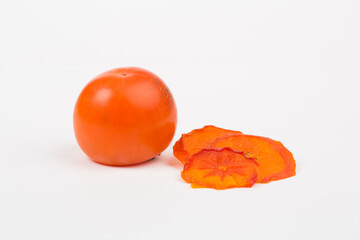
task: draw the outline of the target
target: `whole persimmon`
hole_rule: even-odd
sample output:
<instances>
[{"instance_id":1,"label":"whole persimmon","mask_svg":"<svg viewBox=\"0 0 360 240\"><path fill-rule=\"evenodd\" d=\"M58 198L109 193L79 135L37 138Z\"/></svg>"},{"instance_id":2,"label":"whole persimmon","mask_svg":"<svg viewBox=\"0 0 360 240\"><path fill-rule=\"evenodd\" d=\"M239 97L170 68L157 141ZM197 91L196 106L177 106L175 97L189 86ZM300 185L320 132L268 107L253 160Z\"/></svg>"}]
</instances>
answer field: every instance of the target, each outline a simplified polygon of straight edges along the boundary
<instances>
[{"instance_id":1,"label":"whole persimmon","mask_svg":"<svg viewBox=\"0 0 360 240\"><path fill-rule=\"evenodd\" d=\"M76 103L74 113L74 130L77 141L83 151L89 158L98 163L115 166L121 166L134 164L143 162L153 158L158 155L168 147L174 135L177 121L177 109L172 95L169 89L159 77L147 70L135 67L128 67L126 68L117 68L103 73L93 79L82 91Z\"/></svg>"}]
</instances>

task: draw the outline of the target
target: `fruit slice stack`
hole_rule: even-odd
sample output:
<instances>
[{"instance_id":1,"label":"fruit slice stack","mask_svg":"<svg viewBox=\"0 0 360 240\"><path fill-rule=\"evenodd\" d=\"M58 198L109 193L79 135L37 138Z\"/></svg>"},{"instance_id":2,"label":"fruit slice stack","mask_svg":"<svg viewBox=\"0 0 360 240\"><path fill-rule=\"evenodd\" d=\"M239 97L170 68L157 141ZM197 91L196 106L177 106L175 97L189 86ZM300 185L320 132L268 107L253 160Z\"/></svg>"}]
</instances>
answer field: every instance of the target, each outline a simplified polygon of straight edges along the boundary
<instances>
[{"instance_id":1,"label":"fruit slice stack","mask_svg":"<svg viewBox=\"0 0 360 240\"><path fill-rule=\"evenodd\" d=\"M187 182L192 184L192 187L204 187L218 189L224 189L238 187L251 187L256 183L266 183L287 178L295 175L296 164L292 154L281 142L273 140L269 138L243 134L238 131L228 130L209 125L200 129L196 129L187 134L183 134L181 138L176 142L173 148L173 153L184 165L184 169L181 176Z\"/></svg>"}]
</instances>

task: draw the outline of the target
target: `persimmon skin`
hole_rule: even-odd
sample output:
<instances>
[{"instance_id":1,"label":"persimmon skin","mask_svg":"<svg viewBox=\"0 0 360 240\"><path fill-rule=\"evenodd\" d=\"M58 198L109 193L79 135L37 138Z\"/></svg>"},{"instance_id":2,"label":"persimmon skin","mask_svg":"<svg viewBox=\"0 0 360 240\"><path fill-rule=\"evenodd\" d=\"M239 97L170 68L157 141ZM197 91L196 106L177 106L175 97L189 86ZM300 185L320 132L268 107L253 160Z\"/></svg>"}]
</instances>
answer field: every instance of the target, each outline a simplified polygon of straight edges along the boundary
<instances>
[{"instance_id":1,"label":"persimmon skin","mask_svg":"<svg viewBox=\"0 0 360 240\"><path fill-rule=\"evenodd\" d=\"M172 95L169 89L159 77L152 73L144 69L133 67L126 68L117 68L103 73L93 79L82 91L76 103L73 116L74 122L74 130L77 141L80 147L87 156L95 162L107 165L118 166L130 165L140 163L153 158L159 154L168 147L174 135L177 122L177 109Z\"/></svg>"}]
</instances>

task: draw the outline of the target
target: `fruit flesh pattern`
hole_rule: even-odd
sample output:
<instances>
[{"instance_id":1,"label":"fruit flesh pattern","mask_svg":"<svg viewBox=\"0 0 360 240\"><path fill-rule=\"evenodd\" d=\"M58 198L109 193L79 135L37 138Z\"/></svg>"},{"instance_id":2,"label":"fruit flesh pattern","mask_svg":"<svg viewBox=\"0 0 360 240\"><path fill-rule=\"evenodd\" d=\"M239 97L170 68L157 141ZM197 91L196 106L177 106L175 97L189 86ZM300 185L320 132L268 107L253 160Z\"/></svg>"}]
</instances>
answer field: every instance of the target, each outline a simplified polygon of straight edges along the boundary
<instances>
[{"instance_id":1,"label":"fruit flesh pattern","mask_svg":"<svg viewBox=\"0 0 360 240\"><path fill-rule=\"evenodd\" d=\"M207 187L217 189L224 189L238 187L251 187L257 180L257 163L252 159L246 158L242 152L237 152L229 148L225 148L221 149L204 149L193 156L185 166L184 170L182 173L182 178L186 181L193 184L192 186L196 188L201 187Z\"/></svg>"}]
</instances>

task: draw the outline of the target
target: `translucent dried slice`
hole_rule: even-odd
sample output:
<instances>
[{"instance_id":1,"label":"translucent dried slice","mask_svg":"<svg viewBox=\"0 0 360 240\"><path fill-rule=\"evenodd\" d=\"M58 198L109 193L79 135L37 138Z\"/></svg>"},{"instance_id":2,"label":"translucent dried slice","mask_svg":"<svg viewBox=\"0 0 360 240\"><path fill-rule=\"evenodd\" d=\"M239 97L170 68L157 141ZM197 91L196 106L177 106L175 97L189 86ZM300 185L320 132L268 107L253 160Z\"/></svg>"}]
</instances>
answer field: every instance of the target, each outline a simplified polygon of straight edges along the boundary
<instances>
[{"instance_id":1,"label":"translucent dried slice","mask_svg":"<svg viewBox=\"0 0 360 240\"><path fill-rule=\"evenodd\" d=\"M216 127L211 125L207 125L200 129L196 129L186 134L182 134L181 138L177 141L173 147L173 152L174 156L180 160L184 164L186 164L191 156L196 153L205 148L209 147L217 138L231 135L236 134L241 134L241 132L224 129Z\"/></svg>"},{"instance_id":2,"label":"translucent dried slice","mask_svg":"<svg viewBox=\"0 0 360 240\"><path fill-rule=\"evenodd\" d=\"M288 150L279 142L268 138L256 136L240 134L236 134L238 135L226 136L218 139L210 146L213 148L218 148L229 147L237 151L243 151L247 157L254 157L259 165L258 167L259 171L258 182L265 183L290 177L295 175L295 171L296 165L293 156L289 150Z\"/></svg>"},{"instance_id":3,"label":"translucent dried slice","mask_svg":"<svg viewBox=\"0 0 360 240\"><path fill-rule=\"evenodd\" d=\"M257 162L252 158L246 158L243 152L235 151L229 148L224 148L220 149L204 149L193 155L185 166L181 176L186 182L191 183L194 188L203 187L218 189L218 190L237 187L252 187L257 180Z\"/></svg>"}]
</instances>

